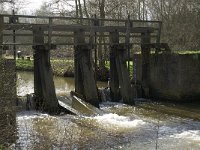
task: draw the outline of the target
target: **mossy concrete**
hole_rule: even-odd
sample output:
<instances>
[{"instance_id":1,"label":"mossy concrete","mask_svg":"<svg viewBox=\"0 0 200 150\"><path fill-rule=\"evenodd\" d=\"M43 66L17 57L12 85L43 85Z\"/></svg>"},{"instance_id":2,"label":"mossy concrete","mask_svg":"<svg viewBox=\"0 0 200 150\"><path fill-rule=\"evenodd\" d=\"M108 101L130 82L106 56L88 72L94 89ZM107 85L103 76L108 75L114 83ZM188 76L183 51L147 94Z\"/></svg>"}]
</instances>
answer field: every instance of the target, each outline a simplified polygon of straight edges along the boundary
<instances>
[{"instance_id":1,"label":"mossy concrete","mask_svg":"<svg viewBox=\"0 0 200 150\"><path fill-rule=\"evenodd\" d=\"M16 138L15 134L16 130L16 112L15 108L16 92L16 80L15 61L13 60L8 60L0 59L0 145L7 146L12 143L15 142Z\"/></svg>"},{"instance_id":2,"label":"mossy concrete","mask_svg":"<svg viewBox=\"0 0 200 150\"><path fill-rule=\"evenodd\" d=\"M149 76L150 80L149 87L150 97L160 100L168 100L186 102L195 101L199 101L200 99L200 54L186 54L182 55L176 54L161 54L157 55L151 55L150 60L150 72ZM138 83L142 82L141 79L142 74L141 63L141 57L139 54L137 57L137 79Z\"/></svg>"}]
</instances>

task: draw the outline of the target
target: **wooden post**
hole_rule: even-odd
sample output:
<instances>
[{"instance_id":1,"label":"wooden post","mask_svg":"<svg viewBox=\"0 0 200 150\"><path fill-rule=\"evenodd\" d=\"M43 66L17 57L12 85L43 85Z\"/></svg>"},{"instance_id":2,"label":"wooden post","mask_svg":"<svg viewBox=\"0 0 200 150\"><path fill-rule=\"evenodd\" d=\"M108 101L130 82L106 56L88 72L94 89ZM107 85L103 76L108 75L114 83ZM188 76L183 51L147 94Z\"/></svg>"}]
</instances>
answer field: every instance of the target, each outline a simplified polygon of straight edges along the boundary
<instances>
[{"instance_id":1,"label":"wooden post","mask_svg":"<svg viewBox=\"0 0 200 150\"><path fill-rule=\"evenodd\" d=\"M142 59L142 82L143 96L145 97L149 97L149 91L150 69L150 48L146 46L143 45L148 44L149 44L151 39L150 38L150 33L148 32L146 32L141 34L141 43Z\"/></svg>"},{"instance_id":2,"label":"wooden post","mask_svg":"<svg viewBox=\"0 0 200 150\"><path fill-rule=\"evenodd\" d=\"M4 21L3 16L0 16L0 60L2 58L3 50L3 44L2 46L3 42L3 31Z\"/></svg>"},{"instance_id":3,"label":"wooden post","mask_svg":"<svg viewBox=\"0 0 200 150\"><path fill-rule=\"evenodd\" d=\"M17 56L16 52L17 54L16 49L16 44L15 46L16 40L16 36L15 35L16 31L14 29L13 31L13 43L14 45L13 46L14 58L16 61L16 54ZM15 24L16 22L15 16L15 12L13 8L12 12L13 18L12 19L12 23Z\"/></svg>"},{"instance_id":4,"label":"wooden post","mask_svg":"<svg viewBox=\"0 0 200 150\"><path fill-rule=\"evenodd\" d=\"M97 107L99 107L99 102L97 88L95 80L94 72L92 64L91 49L91 48L90 44L86 44L85 41L84 31L80 31L74 33L75 49L75 92L79 93L77 94L81 94L85 97L85 101Z\"/></svg>"},{"instance_id":5,"label":"wooden post","mask_svg":"<svg viewBox=\"0 0 200 150\"><path fill-rule=\"evenodd\" d=\"M110 32L110 43L111 47L110 52L110 91L111 101L116 102L118 102L120 99L119 84L119 80L117 70L115 59L116 57L116 49L115 45L119 43L119 32L115 31L116 32Z\"/></svg>"},{"instance_id":6,"label":"wooden post","mask_svg":"<svg viewBox=\"0 0 200 150\"><path fill-rule=\"evenodd\" d=\"M44 43L44 31L39 28L34 28L33 33L34 34L33 39L34 47L33 45L34 51L34 89L36 97L37 98L36 105L38 105L39 109L41 109L50 113L57 113L59 109L58 105L59 107L58 101L56 97L55 88L53 80L53 75L51 66L50 61L50 49L49 45L45 46Z\"/></svg>"}]
</instances>

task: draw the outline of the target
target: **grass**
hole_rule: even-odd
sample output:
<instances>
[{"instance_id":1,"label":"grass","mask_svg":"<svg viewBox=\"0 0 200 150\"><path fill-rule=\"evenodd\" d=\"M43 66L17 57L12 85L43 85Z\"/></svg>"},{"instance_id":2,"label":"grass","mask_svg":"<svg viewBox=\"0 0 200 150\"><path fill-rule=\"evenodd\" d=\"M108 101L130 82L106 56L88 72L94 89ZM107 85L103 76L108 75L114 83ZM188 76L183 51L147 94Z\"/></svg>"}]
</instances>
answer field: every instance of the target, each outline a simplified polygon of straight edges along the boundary
<instances>
[{"instance_id":1,"label":"grass","mask_svg":"<svg viewBox=\"0 0 200 150\"><path fill-rule=\"evenodd\" d=\"M17 70L28 71L33 71L33 60L27 60L17 59L16 64Z\"/></svg>"},{"instance_id":2,"label":"grass","mask_svg":"<svg viewBox=\"0 0 200 150\"><path fill-rule=\"evenodd\" d=\"M54 59L56 60L51 60L51 64L53 71L54 75L61 76L73 76L74 74L74 65L73 60L62 60ZM34 65L33 60L28 60L18 59L17 58L16 63L17 70L24 71L33 71L34 69Z\"/></svg>"},{"instance_id":3,"label":"grass","mask_svg":"<svg viewBox=\"0 0 200 150\"><path fill-rule=\"evenodd\" d=\"M51 65L53 70L53 74L57 76L73 77L74 75L74 64L73 59L68 60L60 59L51 59ZM23 59L25 60L19 59L18 58L16 62L17 70L26 71L33 71L33 60L29 60ZM185 50L183 51L174 51L174 53L183 55L184 54L200 54L200 50L194 51L196 50ZM131 78L133 74L133 63L134 62L130 61L130 74ZM109 71L110 66L110 62L108 61L105 62L105 66ZM128 67L128 62L127 65Z\"/></svg>"},{"instance_id":4,"label":"grass","mask_svg":"<svg viewBox=\"0 0 200 150\"><path fill-rule=\"evenodd\" d=\"M181 54L200 54L200 50L186 50L182 51L174 51L174 53Z\"/></svg>"}]
</instances>

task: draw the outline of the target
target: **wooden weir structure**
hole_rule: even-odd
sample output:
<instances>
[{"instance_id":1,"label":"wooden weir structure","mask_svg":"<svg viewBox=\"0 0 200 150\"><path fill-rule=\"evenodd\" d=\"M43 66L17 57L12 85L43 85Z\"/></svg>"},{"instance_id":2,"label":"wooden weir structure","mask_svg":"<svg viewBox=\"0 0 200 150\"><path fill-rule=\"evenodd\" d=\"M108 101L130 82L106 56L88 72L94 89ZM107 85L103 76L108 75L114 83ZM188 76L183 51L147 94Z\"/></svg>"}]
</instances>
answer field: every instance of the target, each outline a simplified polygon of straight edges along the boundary
<instances>
[{"instance_id":1,"label":"wooden weir structure","mask_svg":"<svg viewBox=\"0 0 200 150\"><path fill-rule=\"evenodd\" d=\"M130 54L133 45L141 45L142 63L142 87L148 90L149 66L150 49L155 48L158 53L162 48L166 49L166 44L160 43L161 23L160 21L144 21L138 20L124 19L108 19L86 18L60 17L38 16L14 15L0 15L0 36L1 54L4 47L8 45L14 46L19 45L31 45L34 51L34 91L39 103L46 109L53 111L57 110L58 103L56 99L55 89L53 79L53 75L50 62L50 50L55 48L59 45L74 45L75 81L75 92L83 96L84 100L97 107L99 107L99 101L98 90L96 84L94 72L94 64L92 63L93 55L94 54L95 63L97 63L97 45L101 44L110 46L109 50L110 54L110 83L111 97L112 101L119 101L119 92L124 103L134 105L133 87L132 87L129 75L129 67L127 68L127 62L132 61ZM27 43L15 40L19 37L33 37L32 42ZM69 40L66 42L55 42L52 38L58 37ZM105 42L101 43L96 42L99 37L106 38ZM8 37L14 37L11 41L4 39Z\"/></svg>"}]
</instances>

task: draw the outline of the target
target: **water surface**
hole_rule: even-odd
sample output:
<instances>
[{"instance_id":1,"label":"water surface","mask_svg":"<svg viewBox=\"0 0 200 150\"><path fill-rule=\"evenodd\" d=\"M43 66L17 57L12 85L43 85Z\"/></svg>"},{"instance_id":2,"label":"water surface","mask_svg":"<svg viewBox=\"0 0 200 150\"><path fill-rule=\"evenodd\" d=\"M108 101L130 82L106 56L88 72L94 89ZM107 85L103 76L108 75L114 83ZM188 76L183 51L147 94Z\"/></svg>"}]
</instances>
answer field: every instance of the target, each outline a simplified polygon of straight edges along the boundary
<instances>
[{"instance_id":1,"label":"water surface","mask_svg":"<svg viewBox=\"0 0 200 150\"><path fill-rule=\"evenodd\" d=\"M105 111L104 115L90 117L86 116L74 116L70 115L50 116L50 115L34 111L26 111L18 112L17 116L18 130L18 134L19 138L13 148L14 149L20 149L25 150L30 149L37 150L42 149L85 150L109 150L111 149L116 150L120 149L125 150L153 150L157 149L162 150L200 150L200 110L198 105L192 105L188 106L163 103L153 103L149 102L139 103L135 106L129 106L118 103L105 102L101 104L101 109ZM23 95L33 92L33 77L32 73L22 72L18 72L18 94ZM57 94L67 93L74 89L74 78L65 78L55 77L54 80ZM99 83L99 86L106 86L108 83Z\"/></svg>"}]
</instances>

